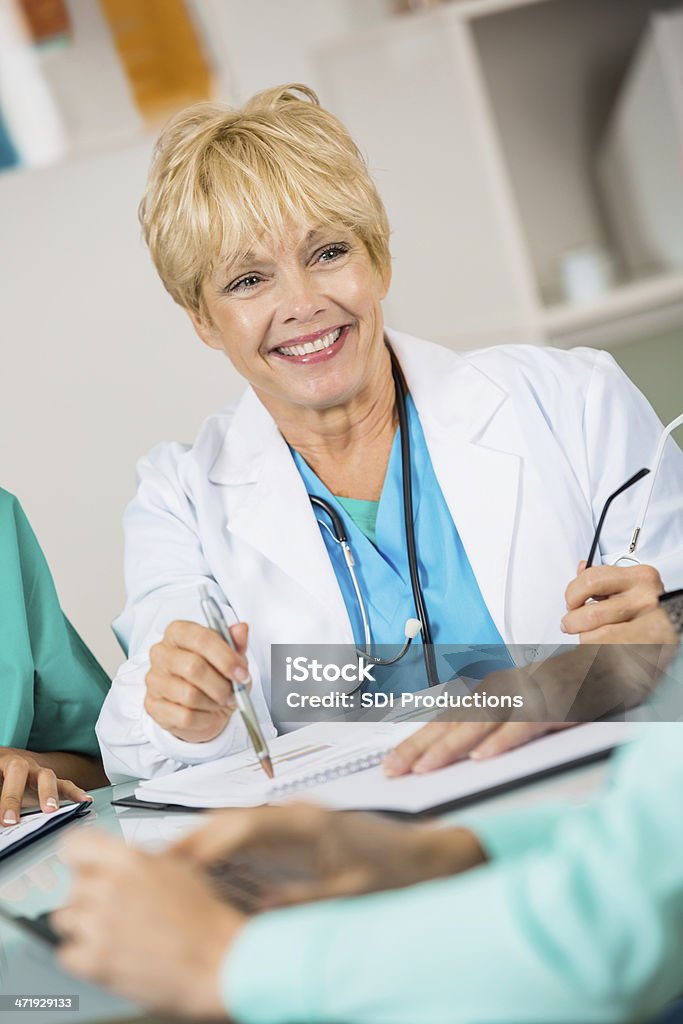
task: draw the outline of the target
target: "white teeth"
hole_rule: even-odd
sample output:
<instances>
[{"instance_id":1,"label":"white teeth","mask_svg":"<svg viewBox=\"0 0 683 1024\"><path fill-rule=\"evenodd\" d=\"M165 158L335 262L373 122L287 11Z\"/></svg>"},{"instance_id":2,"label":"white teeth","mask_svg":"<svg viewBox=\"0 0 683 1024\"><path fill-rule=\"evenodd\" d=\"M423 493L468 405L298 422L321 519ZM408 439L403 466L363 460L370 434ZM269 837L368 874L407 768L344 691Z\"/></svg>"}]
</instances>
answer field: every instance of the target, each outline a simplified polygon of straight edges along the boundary
<instances>
[{"instance_id":1,"label":"white teeth","mask_svg":"<svg viewBox=\"0 0 683 1024\"><path fill-rule=\"evenodd\" d=\"M300 356L320 351L329 347L337 341L341 333L342 328L340 328L314 341L292 346L284 346L277 349L277 351L287 356Z\"/></svg>"}]
</instances>

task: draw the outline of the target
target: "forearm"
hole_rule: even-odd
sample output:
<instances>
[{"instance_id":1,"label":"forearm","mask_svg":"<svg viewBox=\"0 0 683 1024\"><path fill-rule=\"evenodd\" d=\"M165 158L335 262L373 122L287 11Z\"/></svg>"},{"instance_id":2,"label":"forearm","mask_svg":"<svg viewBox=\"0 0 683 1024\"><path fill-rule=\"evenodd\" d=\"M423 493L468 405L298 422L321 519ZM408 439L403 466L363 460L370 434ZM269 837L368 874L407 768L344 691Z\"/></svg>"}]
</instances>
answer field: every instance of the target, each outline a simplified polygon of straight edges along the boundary
<instances>
[{"instance_id":1,"label":"forearm","mask_svg":"<svg viewBox=\"0 0 683 1024\"><path fill-rule=\"evenodd\" d=\"M34 760L43 767L52 769L58 778L68 780L87 790L109 785L109 781L106 776L100 759L86 755L61 751L39 753L26 751Z\"/></svg>"},{"instance_id":2,"label":"forearm","mask_svg":"<svg viewBox=\"0 0 683 1024\"><path fill-rule=\"evenodd\" d=\"M662 675L677 653L676 638L672 630L671 643L627 643L579 645L554 657L539 665L517 670L519 692L524 696L524 710L516 715L520 720L527 719L552 722L573 721L577 722L594 721L619 709L634 707L652 693Z\"/></svg>"},{"instance_id":3,"label":"forearm","mask_svg":"<svg viewBox=\"0 0 683 1024\"><path fill-rule=\"evenodd\" d=\"M406 873L406 885L431 879L446 877L469 870L486 862L487 856L476 834L468 829L460 827L442 828L424 827L416 831L417 842L415 843L412 870L413 878L409 869Z\"/></svg>"},{"instance_id":4,"label":"forearm","mask_svg":"<svg viewBox=\"0 0 683 1024\"><path fill-rule=\"evenodd\" d=\"M607 862L591 865L593 852L565 860L549 852L396 892L297 908L256 917L242 932L223 968L224 1005L244 1024L275 1024L296 1019L312 1021L343 1020L353 1024L418 1020L438 1024L468 1024L479 1019L504 1024L511 1019L590 1022L623 1020L639 1010L649 1015L673 996L680 981L674 953L660 966L661 949L676 949L681 933L648 897L635 874ZM265 985L260 967L264 961L274 966Z\"/></svg>"},{"instance_id":5,"label":"forearm","mask_svg":"<svg viewBox=\"0 0 683 1024\"><path fill-rule=\"evenodd\" d=\"M611 1021L651 1016L680 992L680 950L683 939L683 873L671 854L683 837L680 790L683 773L680 725L664 725L621 757L610 794L557 820L548 841L526 856L500 859L490 867L403 890L336 902L326 902L260 915L246 926L224 962L223 987L225 1005L242 1024L273 1024L290 1020L343 1020L353 1024L415 1020L453 1024L477 1021ZM273 966L265 985L261 967L265 961Z\"/></svg>"}]
</instances>

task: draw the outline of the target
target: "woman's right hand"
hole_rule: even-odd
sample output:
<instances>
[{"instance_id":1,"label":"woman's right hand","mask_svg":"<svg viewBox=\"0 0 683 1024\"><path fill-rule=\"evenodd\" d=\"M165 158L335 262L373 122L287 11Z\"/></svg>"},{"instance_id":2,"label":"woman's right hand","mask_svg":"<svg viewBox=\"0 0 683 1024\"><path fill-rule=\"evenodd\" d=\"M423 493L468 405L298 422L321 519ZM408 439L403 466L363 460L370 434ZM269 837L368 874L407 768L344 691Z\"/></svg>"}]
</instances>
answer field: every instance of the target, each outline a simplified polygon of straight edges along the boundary
<instances>
[{"instance_id":1,"label":"woman's right hand","mask_svg":"<svg viewBox=\"0 0 683 1024\"><path fill-rule=\"evenodd\" d=\"M59 808L60 800L79 802L92 799L87 793L70 781L58 778L53 770L39 763L40 754L33 755L29 752L13 748L0 747L0 827L16 825L19 821L22 806L39 805L43 812L52 813Z\"/></svg>"},{"instance_id":2,"label":"woman's right hand","mask_svg":"<svg viewBox=\"0 0 683 1024\"><path fill-rule=\"evenodd\" d=\"M245 682L249 677L246 656L248 625L239 623L229 628L238 651L233 650L216 632L195 622L177 620L168 626L161 641L152 647L150 653L150 668L146 676L145 709L155 722L173 735L188 742L207 742L220 734L228 723L236 707L231 681Z\"/></svg>"}]
</instances>

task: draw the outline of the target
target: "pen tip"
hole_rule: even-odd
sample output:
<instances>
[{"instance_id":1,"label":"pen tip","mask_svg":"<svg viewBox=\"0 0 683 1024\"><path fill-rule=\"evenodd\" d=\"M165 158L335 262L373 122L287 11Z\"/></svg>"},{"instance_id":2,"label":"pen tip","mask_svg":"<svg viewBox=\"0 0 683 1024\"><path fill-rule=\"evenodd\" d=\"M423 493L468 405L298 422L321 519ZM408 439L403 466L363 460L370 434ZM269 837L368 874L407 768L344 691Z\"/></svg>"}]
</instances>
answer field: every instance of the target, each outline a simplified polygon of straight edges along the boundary
<instances>
[{"instance_id":1,"label":"pen tip","mask_svg":"<svg viewBox=\"0 0 683 1024\"><path fill-rule=\"evenodd\" d=\"M264 756L261 760L261 764L263 768L269 779L274 779L274 772L271 759L269 756Z\"/></svg>"}]
</instances>

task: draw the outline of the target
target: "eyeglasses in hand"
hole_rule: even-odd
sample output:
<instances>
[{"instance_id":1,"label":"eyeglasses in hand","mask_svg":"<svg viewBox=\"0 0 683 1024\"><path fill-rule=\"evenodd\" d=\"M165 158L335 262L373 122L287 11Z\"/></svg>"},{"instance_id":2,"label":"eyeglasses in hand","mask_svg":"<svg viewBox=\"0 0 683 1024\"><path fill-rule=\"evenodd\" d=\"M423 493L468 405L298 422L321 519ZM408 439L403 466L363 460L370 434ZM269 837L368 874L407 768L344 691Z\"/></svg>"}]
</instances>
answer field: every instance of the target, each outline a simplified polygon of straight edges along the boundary
<instances>
[{"instance_id":1,"label":"eyeglasses in hand","mask_svg":"<svg viewBox=\"0 0 683 1024\"><path fill-rule=\"evenodd\" d=\"M598 546L601 533L607 513L614 499L646 476L651 474L651 480L640 507L629 545L626 551L610 564L617 565L640 565L639 559L634 555L637 549L662 458L665 444L669 436L675 429L683 424L683 413L667 425L660 436L653 460L653 469L642 468L608 497L603 507L595 532L586 564L586 569L592 566ZM683 505L683 495L681 499Z\"/></svg>"}]
</instances>

